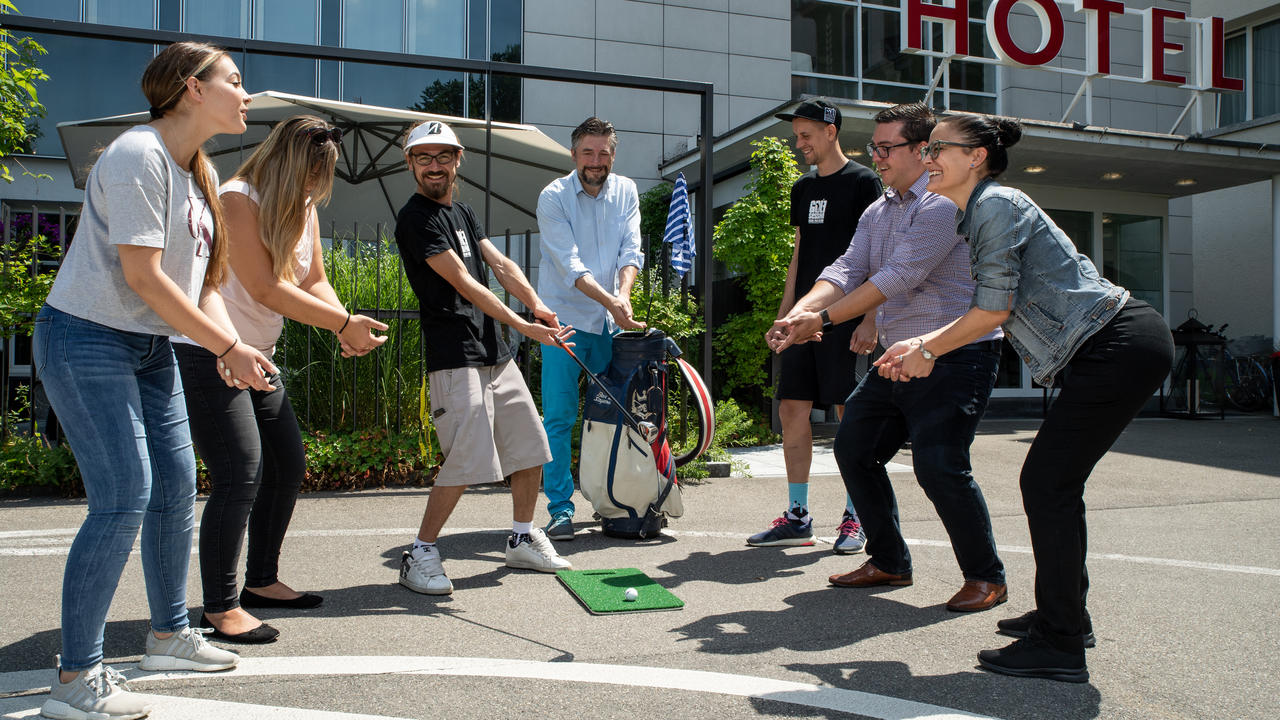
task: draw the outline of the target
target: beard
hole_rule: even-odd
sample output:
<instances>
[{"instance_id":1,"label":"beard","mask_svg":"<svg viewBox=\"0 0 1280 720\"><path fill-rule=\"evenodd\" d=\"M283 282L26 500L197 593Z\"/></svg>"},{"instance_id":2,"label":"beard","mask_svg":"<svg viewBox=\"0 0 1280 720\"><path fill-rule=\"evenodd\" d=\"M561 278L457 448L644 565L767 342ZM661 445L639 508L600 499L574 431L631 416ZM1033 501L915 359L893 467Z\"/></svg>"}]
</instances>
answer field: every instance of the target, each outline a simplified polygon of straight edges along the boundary
<instances>
[{"instance_id":1,"label":"beard","mask_svg":"<svg viewBox=\"0 0 1280 720\"><path fill-rule=\"evenodd\" d=\"M423 195L432 200L439 201L444 199L450 196L452 192L456 175L452 175L447 174L442 178L433 180L420 175L417 182L419 190Z\"/></svg>"},{"instance_id":2,"label":"beard","mask_svg":"<svg viewBox=\"0 0 1280 720\"><path fill-rule=\"evenodd\" d=\"M582 184L592 187L601 187L605 182L610 173L610 168L603 168L598 170L592 169L580 170L578 173L579 179Z\"/></svg>"}]
</instances>

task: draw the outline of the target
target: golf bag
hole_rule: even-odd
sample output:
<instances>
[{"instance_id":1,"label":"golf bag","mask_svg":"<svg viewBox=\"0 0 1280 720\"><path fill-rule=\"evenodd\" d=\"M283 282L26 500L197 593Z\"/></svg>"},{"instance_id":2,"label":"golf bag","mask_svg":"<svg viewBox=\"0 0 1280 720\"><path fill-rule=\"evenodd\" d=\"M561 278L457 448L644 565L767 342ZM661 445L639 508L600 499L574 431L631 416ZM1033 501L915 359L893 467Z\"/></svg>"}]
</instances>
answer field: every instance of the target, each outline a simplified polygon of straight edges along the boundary
<instances>
[{"instance_id":1,"label":"golf bag","mask_svg":"<svg viewBox=\"0 0 1280 720\"><path fill-rule=\"evenodd\" d=\"M630 539L655 537L666 524L666 518L683 516L683 503L675 469L700 456L710 445L715 430L713 409L708 390L697 372L682 357L677 344L658 330L624 332L614 335L611 364L589 382L583 420L579 475L581 493L592 503L605 535ZM687 453L674 458L668 442L666 417L669 367L676 366L690 389L698 420L698 440ZM657 429L656 437L646 443L637 424L652 423ZM667 362L668 353L676 360L672 365ZM617 405L625 407L630 417L620 411Z\"/></svg>"}]
</instances>

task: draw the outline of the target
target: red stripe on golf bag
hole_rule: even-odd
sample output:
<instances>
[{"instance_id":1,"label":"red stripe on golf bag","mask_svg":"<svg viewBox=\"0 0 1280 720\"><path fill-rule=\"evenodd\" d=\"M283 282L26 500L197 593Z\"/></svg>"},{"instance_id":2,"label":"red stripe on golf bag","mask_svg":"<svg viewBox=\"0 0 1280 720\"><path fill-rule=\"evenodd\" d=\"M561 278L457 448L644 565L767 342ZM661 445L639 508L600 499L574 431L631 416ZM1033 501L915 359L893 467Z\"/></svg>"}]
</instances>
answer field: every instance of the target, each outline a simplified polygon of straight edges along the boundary
<instances>
[{"instance_id":1,"label":"red stripe on golf bag","mask_svg":"<svg viewBox=\"0 0 1280 720\"><path fill-rule=\"evenodd\" d=\"M675 358L693 400L698 419L699 434L697 443L685 454L674 459L675 467L681 467L695 459L707 451L713 441L715 430L715 421L714 408L709 391L701 377L693 367L682 358Z\"/></svg>"}]
</instances>

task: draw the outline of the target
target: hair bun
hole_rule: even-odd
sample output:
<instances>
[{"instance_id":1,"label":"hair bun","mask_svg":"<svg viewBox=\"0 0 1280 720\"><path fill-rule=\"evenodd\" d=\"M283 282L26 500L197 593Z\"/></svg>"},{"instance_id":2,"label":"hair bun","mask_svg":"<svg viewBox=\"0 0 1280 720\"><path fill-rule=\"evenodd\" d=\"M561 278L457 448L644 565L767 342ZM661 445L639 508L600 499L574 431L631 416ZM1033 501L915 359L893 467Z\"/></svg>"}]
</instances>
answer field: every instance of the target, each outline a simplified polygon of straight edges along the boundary
<instances>
[{"instance_id":1,"label":"hair bun","mask_svg":"<svg viewBox=\"0 0 1280 720\"><path fill-rule=\"evenodd\" d=\"M1003 147L1008 148L1016 144L1022 136L1023 132L1023 127L1018 121L1011 118L1003 117L995 117L993 120L996 127L997 138L999 142Z\"/></svg>"}]
</instances>

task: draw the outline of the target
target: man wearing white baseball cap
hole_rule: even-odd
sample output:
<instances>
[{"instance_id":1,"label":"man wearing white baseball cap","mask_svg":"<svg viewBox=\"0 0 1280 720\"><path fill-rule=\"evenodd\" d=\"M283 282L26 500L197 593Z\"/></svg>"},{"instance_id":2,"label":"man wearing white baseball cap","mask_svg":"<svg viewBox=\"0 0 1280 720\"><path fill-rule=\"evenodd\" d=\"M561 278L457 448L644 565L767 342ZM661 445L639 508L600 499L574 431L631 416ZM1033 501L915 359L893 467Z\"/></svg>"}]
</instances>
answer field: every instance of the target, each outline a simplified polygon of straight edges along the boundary
<instances>
[{"instance_id":1,"label":"man wearing white baseball cap","mask_svg":"<svg viewBox=\"0 0 1280 720\"><path fill-rule=\"evenodd\" d=\"M419 593L440 595L452 593L452 585L444 571L435 540L468 485L495 483L510 475L513 504L513 529L505 548L505 565L550 573L573 566L559 557L541 529L532 526L543 464L551 460L548 442L534 401L500 334L499 321L546 346L571 337L572 327L560 329L556 316L541 301L520 269L490 242L471 207L454 199L454 187L464 150L451 127L442 122L428 121L410 128L404 145L405 159L418 188L399 213L395 235L409 283L419 299L424 352L431 392L431 416L445 460L436 478L413 549L402 556L400 583ZM529 322L514 313L488 288L486 263L502 286L531 310L536 322Z\"/></svg>"}]
</instances>

